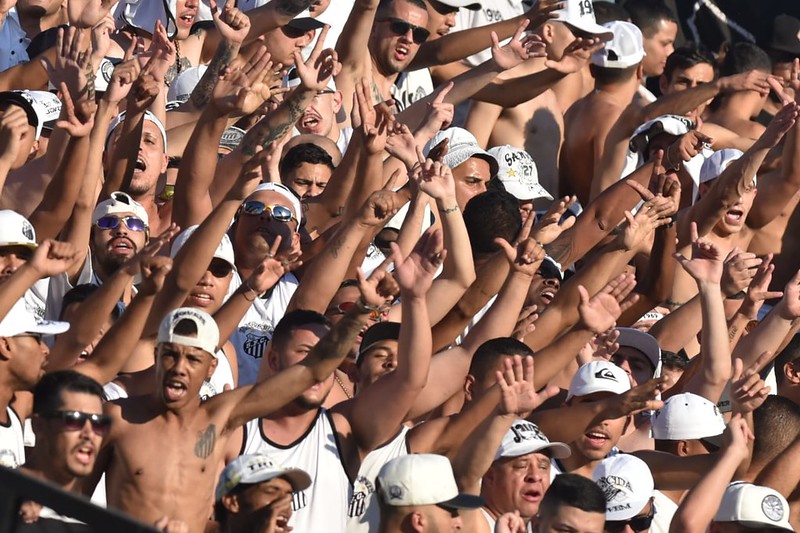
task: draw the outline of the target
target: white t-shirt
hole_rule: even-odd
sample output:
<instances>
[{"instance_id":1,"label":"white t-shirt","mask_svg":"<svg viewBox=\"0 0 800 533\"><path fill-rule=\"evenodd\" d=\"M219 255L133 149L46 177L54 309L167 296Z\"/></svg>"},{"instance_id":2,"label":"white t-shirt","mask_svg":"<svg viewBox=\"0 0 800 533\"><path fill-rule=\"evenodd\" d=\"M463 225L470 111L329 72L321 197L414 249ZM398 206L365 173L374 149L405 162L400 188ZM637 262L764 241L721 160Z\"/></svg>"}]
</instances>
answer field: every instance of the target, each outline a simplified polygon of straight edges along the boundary
<instances>
[{"instance_id":1,"label":"white t-shirt","mask_svg":"<svg viewBox=\"0 0 800 533\"><path fill-rule=\"evenodd\" d=\"M74 285L70 282L68 274L64 273L50 278L48 290L46 294L46 299L45 318L49 320L58 320L62 309L63 299L67 292L68 292L76 286L91 283L99 286L103 283L97 277L92 265L92 253L88 252Z\"/></svg>"},{"instance_id":2,"label":"white t-shirt","mask_svg":"<svg viewBox=\"0 0 800 533\"><path fill-rule=\"evenodd\" d=\"M523 14L526 10L525 6L521 0L496 0L493 2L483 2L480 10L473 11L464 8L460 9L456 15L456 24L452 31L457 31L467 29L481 27L497 22L513 18ZM486 42L486 49L465 59L466 61L474 67L491 59L491 42Z\"/></svg>"},{"instance_id":3,"label":"white t-shirt","mask_svg":"<svg viewBox=\"0 0 800 533\"><path fill-rule=\"evenodd\" d=\"M256 382L261 360L266 353L267 345L277 324L286 312L289 303L299 283L297 279L292 273L288 273L278 282L274 288L263 297L255 300L243 317L236 330L229 339L236 349L239 371L239 385L248 385ZM230 285L229 294L231 294L241 286L242 282L238 272L234 272Z\"/></svg>"},{"instance_id":4,"label":"white t-shirt","mask_svg":"<svg viewBox=\"0 0 800 533\"><path fill-rule=\"evenodd\" d=\"M344 533L347 519L347 506L351 491L351 485L343 467L338 438L328 411L321 407L314 422L305 434L297 441L287 446L278 445L270 441L262 432L261 419L250 420L244 427L244 440L242 454L266 454L284 467L300 468L309 474L312 482L309 488L294 494L292 503L293 513L289 523L295 533Z\"/></svg>"},{"instance_id":5,"label":"white t-shirt","mask_svg":"<svg viewBox=\"0 0 800 533\"><path fill-rule=\"evenodd\" d=\"M23 426L15 411L11 407L7 407L6 409L9 420L8 424L0 424L0 466L11 468L16 468L25 463L24 435Z\"/></svg>"},{"instance_id":6,"label":"white t-shirt","mask_svg":"<svg viewBox=\"0 0 800 533\"><path fill-rule=\"evenodd\" d=\"M0 28L0 48L3 52L0 55L0 71L4 71L18 64L28 62L29 60L27 49L31 42L20 23L16 7L12 7L6 16L2 21L2 28Z\"/></svg>"},{"instance_id":7,"label":"white t-shirt","mask_svg":"<svg viewBox=\"0 0 800 533\"><path fill-rule=\"evenodd\" d=\"M415 102L432 93L434 89L432 80L428 69L421 69L413 71L401 73L395 82L391 87L392 96L396 103L398 111L403 111Z\"/></svg>"},{"instance_id":8,"label":"white t-shirt","mask_svg":"<svg viewBox=\"0 0 800 533\"><path fill-rule=\"evenodd\" d=\"M654 490L654 504L656 511L653 521L649 530L650 533L669 533L670 526L673 515L677 512L678 506L675 502L662 493L662 491Z\"/></svg>"}]
</instances>

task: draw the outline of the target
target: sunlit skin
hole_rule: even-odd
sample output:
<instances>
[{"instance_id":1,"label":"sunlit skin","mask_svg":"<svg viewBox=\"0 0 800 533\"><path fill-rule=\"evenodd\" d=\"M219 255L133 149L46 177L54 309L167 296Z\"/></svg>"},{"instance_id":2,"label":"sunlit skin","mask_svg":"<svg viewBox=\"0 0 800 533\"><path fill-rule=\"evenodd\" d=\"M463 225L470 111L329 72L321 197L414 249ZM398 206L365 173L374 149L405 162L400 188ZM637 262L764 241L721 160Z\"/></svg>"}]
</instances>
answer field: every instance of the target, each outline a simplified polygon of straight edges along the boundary
<instances>
[{"instance_id":1,"label":"sunlit skin","mask_svg":"<svg viewBox=\"0 0 800 533\"><path fill-rule=\"evenodd\" d=\"M275 220L266 209L261 215L247 215L243 213L239 213L236 224L233 241L234 249L237 253L237 265L239 265L239 254L243 250L248 253L252 253L262 258L267 254L276 237L281 236L282 240L278 252L285 252L291 249L299 240L297 230L298 222L294 219L287 223ZM289 208L296 215L290 201L283 195L274 191L257 191L250 195L246 200L256 200L268 205L279 205Z\"/></svg>"},{"instance_id":2,"label":"sunlit skin","mask_svg":"<svg viewBox=\"0 0 800 533\"><path fill-rule=\"evenodd\" d=\"M677 36L678 28L675 22L661 19L658 23L656 32L650 36L645 36L643 42L646 55L643 60L644 76L658 76L663 74L667 59L674 50L674 43Z\"/></svg>"},{"instance_id":3,"label":"sunlit skin","mask_svg":"<svg viewBox=\"0 0 800 533\"><path fill-rule=\"evenodd\" d=\"M604 513L597 513L584 511L578 508L565 505L560 505L553 513L547 513L540 518L538 526L534 531L538 533L604 533L605 517Z\"/></svg>"},{"instance_id":4,"label":"sunlit skin","mask_svg":"<svg viewBox=\"0 0 800 533\"><path fill-rule=\"evenodd\" d=\"M104 229L94 226L91 231L91 246L94 259L101 267L105 274L110 274L141 249L147 243L147 235L145 231L135 231L128 228L124 221L120 220L116 228L110 229ZM129 216L138 216L131 212L117 213L113 215L122 218Z\"/></svg>"},{"instance_id":5,"label":"sunlit skin","mask_svg":"<svg viewBox=\"0 0 800 533\"><path fill-rule=\"evenodd\" d=\"M525 303L526 306L537 305L537 312L541 313L550 303L558 293L561 283L559 279L551 277L543 277L539 272L533 279L529 288Z\"/></svg>"},{"instance_id":6,"label":"sunlit skin","mask_svg":"<svg viewBox=\"0 0 800 533\"><path fill-rule=\"evenodd\" d=\"M186 407L195 401L199 395L203 382L211 378L217 364L216 358L211 354L198 348L171 343L160 343L156 348L156 382L159 386L158 395L168 410L176 411Z\"/></svg>"},{"instance_id":7,"label":"sunlit skin","mask_svg":"<svg viewBox=\"0 0 800 533\"><path fill-rule=\"evenodd\" d=\"M628 421L628 416L616 419L608 419L600 421L591 427L580 437L569 444L573 455L561 461L572 471L570 465L581 466L581 463L599 461L606 457L622 436ZM569 404L585 403L599 401L614 394L610 392L598 392L591 394L572 398Z\"/></svg>"},{"instance_id":8,"label":"sunlit skin","mask_svg":"<svg viewBox=\"0 0 800 533\"><path fill-rule=\"evenodd\" d=\"M488 183L491 178L491 168L488 161L482 158L472 157L460 165L452 169L452 172L456 187L456 199L459 206L463 212L469 200L478 195L486 191Z\"/></svg>"},{"instance_id":9,"label":"sunlit skin","mask_svg":"<svg viewBox=\"0 0 800 533\"><path fill-rule=\"evenodd\" d=\"M663 74L661 77L659 83L662 94L666 95L696 87L714 81L714 71L712 66L707 63L700 63L686 69L675 69L672 73L671 77L668 81ZM701 116L706 107L710 103L710 99L707 103L701 104L699 107L686 115L696 121L696 117Z\"/></svg>"},{"instance_id":10,"label":"sunlit skin","mask_svg":"<svg viewBox=\"0 0 800 533\"><path fill-rule=\"evenodd\" d=\"M323 91L322 94L317 94L312 100L294 126L303 134L314 134L327 137L330 137L336 125L336 115L341 108L342 104L342 93L337 91L333 92ZM284 151L286 154L287 147Z\"/></svg>"},{"instance_id":11,"label":"sunlit skin","mask_svg":"<svg viewBox=\"0 0 800 533\"><path fill-rule=\"evenodd\" d=\"M437 39L448 34L456 24L456 18L459 8L448 6L436 0L427 0L428 23L426 27L430 32L429 40Z\"/></svg>"},{"instance_id":12,"label":"sunlit skin","mask_svg":"<svg viewBox=\"0 0 800 533\"><path fill-rule=\"evenodd\" d=\"M135 169L130 183L126 190L134 199L141 196L155 195L160 176L166 172L168 160L161 131L155 123L149 120L144 120L139 150ZM111 135L105 155L105 165L106 169L110 168L116 147L122 133L123 128L121 123Z\"/></svg>"},{"instance_id":13,"label":"sunlit skin","mask_svg":"<svg viewBox=\"0 0 800 533\"><path fill-rule=\"evenodd\" d=\"M18 269L29 261L33 253L32 249L26 246L18 246L4 246L0 247L0 284L4 281Z\"/></svg>"},{"instance_id":14,"label":"sunlit skin","mask_svg":"<svg viewBox=\"0 0 800 533\"><path fill-rule=\"evenodd\" d=\"M286 69L294 64L294 52L301 50L313 41L315 34L313 30L306 32L299 31L288 26L284 26L268 32L263 35L263 43L269 51L274 64L282 63Z\"/></svg>"},{"instance_id":15,"label":"sunlit skin","mask_svg":"<svg viewBox=\"0 0 800 533\"><path fill-rule=\"evenodd\" d=\"M191 28L195 21L197 16L199 5L199 0L176 0L176 18L175 22L177 27L177 33L176 38L179 40L184 40L188 38L190 34Z\"/></svg>"},{"instance_id":16,"label":"sunlit skin","mask_svg":"<svg viewBox=\"0 0 800 533\"><path fill-rule=\"evenodd\" d=\"M304 360L310 351L329 330L326 326L318 324L309 324L293 330L286 340L279 344L271 343L267 357L269 364L269 370L274 374ZM303 411L316 408L322 405L327 397L334 382L333 373L328 378L313 385L294 401L291 405L299 408Z\"/></svg>"},{"instance_id":17,"label":"sunlit skin","mask_svg":"<svg viewBox=\"0 0 800 533\"><path fill-rule=\"evenodd\" d=\"M394 0L388 9L379 11L372 29L369 40L368 47L374 63L379 72L385 76L393 76L405 70L411 62L418 51L420 45L413 41L411 28L405 35L400 36L393 33L390 29L390 23L385 19L390 18L399 19L418 27L427 28L428 22L428 14L427 10L416 6L404 0Z\"/></svg>"},{"instance_id":18,"label":"sunlit skin","mask_svg":"<svg viewBox=\"0 0 800 533\"><path fill-rule=\"evenodd\" d=\"M550 485L550 475L551 463L548 455L541 453L531 453L520 457L502 458L494 462L483 478L481 489L481 494L486 502L486 506L494 515L499 516L504 513L519 510L521 517L527 521L535 517L538 512L540 503L546 491Z\"/></svg>"},{"instance_id":19,"label":"sunlit skin","mask_svg":"<svg viewBox=\"0 0 800 533\"><path fill-rule=\"evenodd\" d=\"M323 192L332 174L332 169L325 164L301 163L298 167L281 176L283 183L296 192L303 199L309 198L317 196Z\"/></svg>"},{"instance_id":20,"label":"sunlit skin","mask_svg":"<svg viewBox=\"0 0 800 533\"><path fill-rule=\"evenodd\" d=\"M38 335L21 334L13 337L0 337L0 356L10 359L9 368L19 390L31 390L44 374L49 352L49 348Z\"/></svg>"}]
</instances>

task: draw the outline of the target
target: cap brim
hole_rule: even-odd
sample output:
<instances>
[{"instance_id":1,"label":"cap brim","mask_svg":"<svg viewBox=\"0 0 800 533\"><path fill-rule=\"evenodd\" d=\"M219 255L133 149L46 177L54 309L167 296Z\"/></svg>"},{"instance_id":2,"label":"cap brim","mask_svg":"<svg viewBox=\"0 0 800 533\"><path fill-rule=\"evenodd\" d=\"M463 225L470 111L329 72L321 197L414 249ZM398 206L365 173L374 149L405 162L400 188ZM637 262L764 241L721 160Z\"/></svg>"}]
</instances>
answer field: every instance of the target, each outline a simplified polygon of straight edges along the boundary
<instances>
[{"instance_id":1,"label":"cap brim","mask_svg":"<svg viewBox=\"0 0 800 533\"><path fill-rule=\"evenodd\" d=\"M469 157L474 157L482 159L488 162L490 166L491 177L497 176L499 169L499 164L496 158L487 152L480 150L482 151L477 151Z\"/></svg>"},{"instance_id":2,"label":"cap brim","mask_svg":"<svg viewBox=\"0 0 800 533\"><path fill-rule=\"evenodd\" d=\"M32 104L18 93L9 91L0 94L0 103L9 102L18 105L24 109L28 118L29 123L35 127L39 122L39 118Z\"/></svg>"},{"instance_id":3,"label":"cap brim","mask_svg":"<svg viewBox=\"0 0 800 533\"><path fill-rule=\"evenodd\" d=\"M577 23L575 22L562 21L566 24L583 32L591 34L605 41L613 39L613 32L607 28L595 23L590 23L582 21Z\"/></svg>"},{"instance_id":4,"label":"cap brim","mask_svg":"<svg viewBox=\"0 0 800 533\"><path fill-rule=\"evenodd\" d=\"M34 251L38 246L38 243L22 242L6 242L4 243L0 243L0 248L10 247L17 246L21 246L29 248Z\"/></svg>"},{"instance_id":5,"label":"cap brim","mask_svg":"<svg viewBox=\"0 0 800 533\"><path fill-rule=\"evenodd\" d=\"M479 10L483 7L479 2L472 2L468 0L437 0L442 4L455 8L462 8L474 11Z\"/></svg>"},{"instance_id":6,"label":"cap brim","mask_svg":"<svg viewBox=\"0 0 800 533\"><path fill-rule=\"evenodd\" d=\"M500 178L506 190L519 200L523 201L540 199L545 198L549 200L554 200L553 196L548 193L540 184L536 184L532 189L524 186L518 182L507 182Z\"/></svg>"},{"instance_id":7,"label":"cap brim","mask_svg":"<svg viewBox=\"0 0 800 533\"><path fill-rule=\"evenodd\" d=\"M456 497L444 502L438 503L439 506L455 509L476 509L482 507L484 504L484 500L480 496L468 494L458 494Z\"/></svg>"},{"instance_id":8,"label":"cap brim","mask_svg":"<svg viewBox=\"0 0 800 533\"><path fill-rule=\"evenodd\" d=\"M67 322L49 321L42 321L32 328L28 329L25 333L33 333L47 336L60 334L66 332L71 325Z\"/></svg>"},{"instance_id":9,"label":"cap brim","mask_svg":"<svg viewBox=\"0 0 800 533\"><path fill-rule=\"evenodd\" d=\"M558 459L564 459L571 456L571 450L568 445L560 442L552 442L540 445L533 445L525 447L521 447L512 455L502 455L497 459L519 457L533 453L547 452L550 457Z\"/></svg>"},{"instance_id":10,"label":"cap brim","mask_svg":"<svg viewBox=\"0 0 800 533\"><path fill-rule=\"evenodd\" d=\"M292 20L286 24L288 26L299 31L307 32L319 29L324 27L324 23L310 17L300 17Z\"/></svg>"}]
</instances>

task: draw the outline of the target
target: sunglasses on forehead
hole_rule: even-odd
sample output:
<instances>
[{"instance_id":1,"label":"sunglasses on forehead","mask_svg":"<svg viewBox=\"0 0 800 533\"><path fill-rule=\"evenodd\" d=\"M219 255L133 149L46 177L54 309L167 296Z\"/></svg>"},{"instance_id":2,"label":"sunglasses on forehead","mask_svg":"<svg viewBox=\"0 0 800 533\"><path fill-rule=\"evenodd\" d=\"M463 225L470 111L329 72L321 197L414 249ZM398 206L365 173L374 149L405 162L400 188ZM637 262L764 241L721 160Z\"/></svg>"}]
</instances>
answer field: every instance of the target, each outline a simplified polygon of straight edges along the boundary
<instances>
[{"instance_id":1,"label":"sunglasses on forehead","mask_svg":"<svg viewBox=\"0 0 800 533\"><path fill-rule=\"evenodd\" d=\"M268 205L256 200L245 201L242 207L242 211L245 215L258 216L268 211L270 216L276 220L286 223L292 220L296 220L292 212L292 210L285 206L279 205Z\"/></svg>"},{"instance_id":2,"label":"sunglasses on forehead","mask_svg":"<svg viewBox=\"0 0 800 533\"><path fill-rule=\"evenodd\" d=\"M111 215L107 215L98 219L95 223L96 226L102 229L116 229L122 221L129 230L140 232L146 230L146 223L141 219L134 216L129 216L119 217Z\"/></svg>"},{"instance_id":3,"label":"sunglasses on forehead","mask_svg":"<svg viewBox=\"0 0 800 533\"><path fill-rule=\"evenodd\" d=\"M390 17L380 20L380 22L388 22L391 32L399 36L406 36L410 30L412 33L412 39L414 43L419 44L425 43L431 33L425 28L414 25L404 20Z\"/></svg>"},{"instance_id":4,"label":"sunglasses on forehead","mask_svg":"<svg viewBox=\"0 0 800 533\"><path fill-rule=\"evenodd\" d=\"M111 424L111 418L102 414L87 413L78 411L56 411L42 415L42 417L49 420L57 420L61 422L66 431L81 431L85 425L86 421L89 421L93 432L101 437L106 434L110 428Z\"/></svg>"}]
</instances>

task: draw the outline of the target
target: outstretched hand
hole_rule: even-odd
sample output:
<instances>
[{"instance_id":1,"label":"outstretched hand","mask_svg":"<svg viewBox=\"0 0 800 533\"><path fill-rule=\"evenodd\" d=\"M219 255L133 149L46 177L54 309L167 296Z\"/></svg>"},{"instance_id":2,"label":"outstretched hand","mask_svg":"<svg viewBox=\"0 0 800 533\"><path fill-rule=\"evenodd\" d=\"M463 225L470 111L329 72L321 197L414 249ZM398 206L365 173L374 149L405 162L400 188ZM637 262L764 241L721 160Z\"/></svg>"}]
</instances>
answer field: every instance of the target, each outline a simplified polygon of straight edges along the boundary
<instances>
[{"instance_id":1,"label":"outstretched hand","mask_svg":"<svg viewBox=\"0 0 800 533\"><path fill-rule=\"evenodd\" d=\"M568 209L578 201L575 195L562 197L558 202L554 202L548 210L533 227L532 233L532 237L544 246L553 242L565 231L571 228L575 223L577 219L573 216L563 218Z\"/></svg>"},{"instance_id":2,"label":"outstretched hand","mask_svg":"<svg viewBox=\"0 0 800 533\"><path fill-rule=\"evenodd\" d=\"M499 412L503 415L513 415L519 418L524 418L550 398L558 394L559 388L551 385L537 392L534 383L534 358L530 356L523 358L517 354L512 357L506 357L503 362L504 370L496 372L496 378L501 391L501 400L499 406Z\"/></svg>"},{"instance_id":3,"label":"outstretched hand","mask_svg":"<svg viewBox=\"0 0 800 533\"><path fill-rule=\"evenodd\" d=\"M392 259L395 265L394 276L401 290L401 294L405 296L424 297L432 285L433 279L446 257L447 253L443 246L443 239L442 230L430 228L420 237L412 251L408 256L404 257L397 243L391 243L392 253Z\"/></svg>"},{"instance_id":4,"label":"outstretched hand","mask_svg":"<svg viewBox=\"0 0 800 533\"><path fill-rule=\"evenodd\" d=\"M772 358L772 352L764 352L751 366L745 369L742 359L736 358L734 362L730 388L731 396L731 402L734 412L744 414L752 412L763 404L770 392L770 387L766 385L764 381L759 374L759 370L767 365Z\"/></svg>"},{"instance_id":5,"label":"outstretched hand","mask_svg":"<svg viewBox=\"0 0 800 533\"><path fill-rule=\"evenodd\" d=\"M723 257L718 247L710 241L704 238L699 237L696 223L692 221L690 230L691 232L692 248L691 259L687 259L683 254L675 253L674 255L684 269L689 274L700 284L704 283L719 284L720 282L723 270Z\"/></svg>"},{"instance_id":6,"label":"outstretched hand","mask_svg":"<svg viewBox=\"0 0 800 533\"><path fill-rule=\"evenodd\" d=\"M600 334L615 326L617 320L622 313L633 305L640 297L636 294L631 294L636 284L635 277L631 274L623 273L613 279L599 292L590 298L587 290L582 286L578 286L580 297L579 313L581 326L597 334Z\"/></svg>"},{"instance_id":7,"label":"outstretched hand","mask_svg":"<svg viewBox=\"0 0 800 533\"><path fill-rule=\"evenodd\" d=\"M547 56L544 50L545 45L540 36L533 34L529 34L523 35L530 22L526 18L518 26L510 41L504 46L500 45L498 36L495 32L491 32L492 47L491 48L492 56L496 64L503 70L509 70L517 66L529 58Z\"/></svg>"},{"instance_id":8,"label":"outstretched hand","mask_svg":"<svg viewBox=\"0 0 800 533\"><path fill-rule=\"evenodd\" d=\"M303 61L302 57L299 50L294 50L295 65L296 71L301 82L301 86L310 91L317 91L325 89L331 78L337 74L341 67L336 51L332 49L323 49L325 38L330 28L329 24L325 26L318 35L316 44L307 61Z\"/></svg>"}]
</instances>

